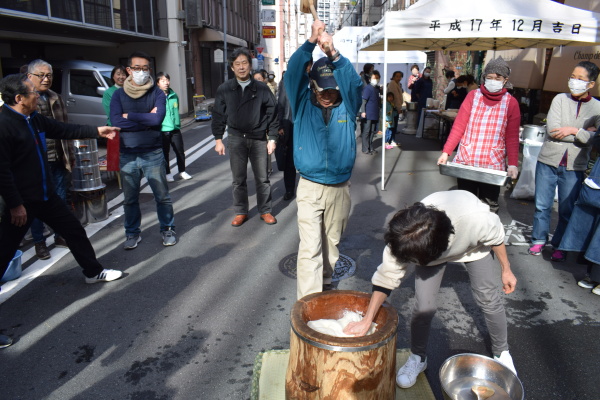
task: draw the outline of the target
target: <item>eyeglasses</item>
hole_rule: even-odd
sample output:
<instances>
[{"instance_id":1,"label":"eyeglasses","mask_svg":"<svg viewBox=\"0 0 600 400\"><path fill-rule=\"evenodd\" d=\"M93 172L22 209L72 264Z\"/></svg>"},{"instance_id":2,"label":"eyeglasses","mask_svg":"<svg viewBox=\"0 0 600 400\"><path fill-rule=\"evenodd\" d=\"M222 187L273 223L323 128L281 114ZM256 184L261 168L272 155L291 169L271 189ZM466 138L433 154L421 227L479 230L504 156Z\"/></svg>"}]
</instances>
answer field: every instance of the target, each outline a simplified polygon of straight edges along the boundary
<instances>
[{"instance_id":1,"label":"eyeglasses","mask_svg":"<svg viewBox=\"0 0 600 400\"><path fill-rule=\"evenodd\" d=\"M53 76L53 74L52 73L48 74L34 74L32 73L30 74L37 77L41 80L39 81L42 81L47 78L47 79L52 80Z\"/></svg>"},{"instance_id":2,"label":"eyeglasses","mask_svg":"<svg viewBox=\"0 0 600 400\"><path fill-rule=\"evenodd\" d=\"M143 72L148 72L150 69L150 67L148 66L133 66L129 67L132 71L136 72L145 71Z\"/></svg>"}]
</instances>

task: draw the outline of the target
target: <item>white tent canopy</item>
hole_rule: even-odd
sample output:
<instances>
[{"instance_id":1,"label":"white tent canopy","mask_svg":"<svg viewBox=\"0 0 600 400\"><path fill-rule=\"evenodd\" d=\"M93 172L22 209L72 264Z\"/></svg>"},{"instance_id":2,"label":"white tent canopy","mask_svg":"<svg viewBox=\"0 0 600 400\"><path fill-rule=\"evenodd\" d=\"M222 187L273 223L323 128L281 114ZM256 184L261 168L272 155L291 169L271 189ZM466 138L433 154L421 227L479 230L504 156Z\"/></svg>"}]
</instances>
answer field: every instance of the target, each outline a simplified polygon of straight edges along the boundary
<instances>
[{"instance_id":1,"label":"white tent canopy","mask_svg":"<svg viewBox=\"0 0 600 400\"><path fill-rule=\"evenodd\" d=\"M381 51L360 52L357 43L362 41L363 36L370 31L371 27L344 27L333 35L334 48L339 51L354 64L377 63L383 63L386 55ZM426 62L426 54L421 51L392 51L387 53L387 62L392 63L401 64L405 63L410 64L422 64Z\"/></svg>"},{"instance_id":2,"label":"white tent canopy","mask_svg":"<svg viewBox=\"0 0 600 400\"><path fill-rule=\"evenodd\" d=\"M384 50L384 39L388 39L388 50L502 50L519 48L569 46L583 46L600 42L598 27L600 14L568 6L549 0L510 0L499 2L495 0L463 0L459 2L450 0L421 0L406 10L400 11L386 12L385 17L364 36L361 50Z\"/></svg>"}]
</instances>

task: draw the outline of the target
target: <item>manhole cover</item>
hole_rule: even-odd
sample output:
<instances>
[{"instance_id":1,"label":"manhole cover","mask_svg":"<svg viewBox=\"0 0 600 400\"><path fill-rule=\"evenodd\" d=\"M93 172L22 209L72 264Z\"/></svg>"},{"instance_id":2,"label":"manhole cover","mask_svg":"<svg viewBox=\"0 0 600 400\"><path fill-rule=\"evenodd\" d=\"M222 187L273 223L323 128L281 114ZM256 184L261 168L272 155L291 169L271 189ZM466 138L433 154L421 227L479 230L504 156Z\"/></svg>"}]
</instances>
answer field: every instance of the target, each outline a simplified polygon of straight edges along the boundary
<instances>
[{"instance_id":1,"label":"manhole cover","mask_svg":"<svg viewBox=\"0 0 600 400\"><path fill-rule=\"evenodd\" d=\"M332 279L334 281L338 281L352 277L356 271L356 266L355 261L346 255L340 254L338 261L337 261ZM297 277L296 271L297 263L297 252L286 257L280 262L279 267L280 271L285 275L293 279Z\"/></svg>"}]
</instances>

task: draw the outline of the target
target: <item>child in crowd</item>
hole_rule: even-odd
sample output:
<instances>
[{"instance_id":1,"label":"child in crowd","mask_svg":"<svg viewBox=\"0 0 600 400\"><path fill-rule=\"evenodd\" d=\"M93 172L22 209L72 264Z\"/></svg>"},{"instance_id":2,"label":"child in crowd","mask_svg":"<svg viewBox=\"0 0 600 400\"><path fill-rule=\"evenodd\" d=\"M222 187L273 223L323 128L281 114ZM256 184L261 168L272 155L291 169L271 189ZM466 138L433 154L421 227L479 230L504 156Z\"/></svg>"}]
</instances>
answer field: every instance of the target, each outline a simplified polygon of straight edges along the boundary
<instances>
[{"instance_id":1,"label":"child in crowd","mask_svg":"<svg viewBox=\"0 0 600 400\"><path fill-rule=\"evenodd\" d=\"M395 139L396 132L393 131L394 123L395 119L398 115L398 112L394 106L394 93L390 92L387 92L386 97L386 119L385 123L386 129L386 133L385 138L386 144L385 148L389 150L397 146Z\"/></svg>"}]
</instances>

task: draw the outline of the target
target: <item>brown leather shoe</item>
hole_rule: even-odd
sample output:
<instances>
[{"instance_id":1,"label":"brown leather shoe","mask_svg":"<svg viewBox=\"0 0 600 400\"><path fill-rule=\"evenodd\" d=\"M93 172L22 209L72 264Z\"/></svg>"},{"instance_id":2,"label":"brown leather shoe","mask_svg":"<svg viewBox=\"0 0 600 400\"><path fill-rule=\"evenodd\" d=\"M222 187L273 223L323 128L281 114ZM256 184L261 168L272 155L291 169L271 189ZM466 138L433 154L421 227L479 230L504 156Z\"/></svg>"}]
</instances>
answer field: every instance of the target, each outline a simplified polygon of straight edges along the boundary
<instances>
[{"instance_id":1,"label":"brown leather shoe","mask_svg":"<svg viewBox=\"0 0 600 400\"><path fill-rule=\"evenodd\" d=\"M277 221L274 216L270 213L265 213L267 214L262 214L260 218L267 224L272 225L277 223Z\"/></svg>"},{"instance_id":2,"label":"brown leather shoe","mask_svg":"<svg viewBox=\"0 0 600 400\"><path fill-rule=\"evenodd\" d=\"M45 242L41 242L39 243L35 243L35 253L37 257L41 260L46 260L50 258L51 256Z\"/></svg>"},{"instance_id":3,"label":"brown leather shoe","mask_svg":"<svg viewBox=\"0 0 600 400\"><path fill-rule=\"evenodd\" d=\"M55 237L55 247L69 248L68 247L68 246L65 239L63 237L59 236L57 237Z\"/></svg>"},{"instance_id":4,"label":"brown leather shoe","mask_svg":"<svg viewBox=\"0 0 600 400\"><path fill-rule=\"evenodd\" d=\"M247 215L243 214L238 214L240 215L236 215L236 216L231 223L232 226L237 227L241 226L244 222L245 223L248 219Z\"/></svg>"}]
</instances>

